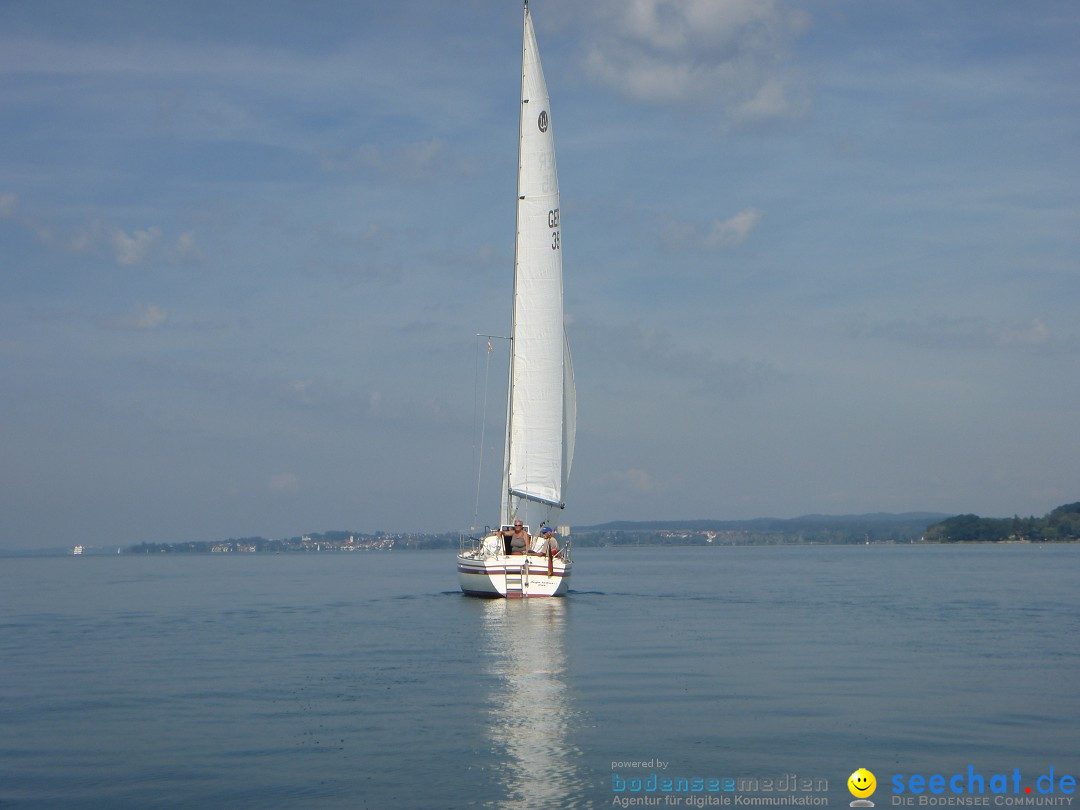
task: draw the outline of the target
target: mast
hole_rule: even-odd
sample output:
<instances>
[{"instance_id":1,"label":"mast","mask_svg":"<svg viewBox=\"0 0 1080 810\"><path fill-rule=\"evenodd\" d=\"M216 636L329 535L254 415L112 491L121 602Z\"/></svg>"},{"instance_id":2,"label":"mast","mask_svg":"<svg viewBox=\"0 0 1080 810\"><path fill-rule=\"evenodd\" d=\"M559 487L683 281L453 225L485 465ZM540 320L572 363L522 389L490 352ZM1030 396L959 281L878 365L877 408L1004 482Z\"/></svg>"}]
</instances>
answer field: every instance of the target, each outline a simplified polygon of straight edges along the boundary
<instances>
[{"instance_id":1,"label":"mast","mask_svg":"<svg viewBox=\"0 0 1080 810\"><path fill-rule=\"evenodd\" d=\"M524 12L519 120L514 285L502 500L500 523L508 524L523 500L562 508L564 487L571 463L576 405L571 366L565 343L560 204L549 95L540 60L530 13L526 2Z\"/></svg>"},{"instance_id":2,"label":"mast","mask_svg":"<svg viewBox=\"0 0 1080 810\"><path fill-rule=\"evenodd\" d=\"M519 98L518 157L518 168L516 184L514 267L513 295L511 308L510 355L508 377L504 448L503 481L500 509L500 526L509 524L513 513L510 480L510 460L511 456L515 357L514 345L516 334L518 283L519 246L521 237L523 152L522 147L522 129L527 101L525 97L526 87L525 71L528 21L529 14L528 0L524 0L521 70Z\"/></svg>"}]
</instances>

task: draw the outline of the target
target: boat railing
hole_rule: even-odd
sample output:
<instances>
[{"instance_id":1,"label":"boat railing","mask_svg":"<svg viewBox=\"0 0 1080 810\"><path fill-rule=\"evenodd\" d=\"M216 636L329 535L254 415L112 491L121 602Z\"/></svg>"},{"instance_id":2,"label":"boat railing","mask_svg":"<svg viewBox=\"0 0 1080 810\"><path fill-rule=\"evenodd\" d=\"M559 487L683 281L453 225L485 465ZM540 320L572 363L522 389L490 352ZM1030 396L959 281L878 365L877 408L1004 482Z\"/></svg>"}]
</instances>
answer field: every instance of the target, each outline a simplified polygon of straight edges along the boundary
<instances>
[{"instance_id":1,"label":"boat railing","mask_svg":"<svg viewBox=\"0 0 1080 810\"><path fill-rule=\"evenodd\" d=\"M459 536L459 554L463 555L472 553L480 549L481 539L462 532Z\"/></svg>"},{"instance_id":2,"label":"boat railing","mask_svg":"<svg viewBox=\"0 0 1080 810\"><path fill-rule=\"evenodd\" d=\"M480 536L463 533L459 535L459 554L471 556L475 558L485 558L492 557L499 558L503 556L502 544L497 542L493 543L487 543L498 535L486 526L483 532Z\"/></svg>"},{"instance_id":3,"label":"boat railing","mask_svg":"<svg viewBox=\"0 0 1080 810\"><path fill-rule=\"evenodd\" d=\"M486 541L498 535L486 526L484 531L480 536L464 533L459 534L459 554L463 556L467 555L479 558L493 557L497 559L505 557L502 544L497 542L490 547L486 547ZM566 562L572 562L572 541L568 538L560 543L558 557Z\"/></svg>"}]
</instances>

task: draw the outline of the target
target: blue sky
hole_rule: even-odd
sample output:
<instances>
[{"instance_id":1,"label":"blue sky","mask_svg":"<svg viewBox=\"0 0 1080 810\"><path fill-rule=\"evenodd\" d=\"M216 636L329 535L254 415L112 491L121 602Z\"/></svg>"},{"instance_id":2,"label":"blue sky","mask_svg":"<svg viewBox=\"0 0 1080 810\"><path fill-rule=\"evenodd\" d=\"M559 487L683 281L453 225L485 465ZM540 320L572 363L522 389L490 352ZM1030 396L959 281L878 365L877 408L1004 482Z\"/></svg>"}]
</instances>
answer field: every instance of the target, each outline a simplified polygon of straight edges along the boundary
<instances>
[{"instance_id":1,"label":"blue sky","mask_svg":"<svg viewBox=\"0 0 1080 810\"><path fill-rule=\"evenodd\" d=\"M495 520L502 426L489 421L477 507L478 421L485 359L474 334L507 332L512 265L521 7L519 2L60 2L0 3L0 547L20 547L289 535L326 529L450 531ZM580 432L565 521L579 525L618 519L740 518L905 510L1038 515L1080 496L1080 325L1080 8L1074 3L650 0L534 0L532 7L552 102L560 174L567 319L578 381ZM497 345L486 393L490 414L501 414L506 357Z\"/></svg>"}]
</instances>

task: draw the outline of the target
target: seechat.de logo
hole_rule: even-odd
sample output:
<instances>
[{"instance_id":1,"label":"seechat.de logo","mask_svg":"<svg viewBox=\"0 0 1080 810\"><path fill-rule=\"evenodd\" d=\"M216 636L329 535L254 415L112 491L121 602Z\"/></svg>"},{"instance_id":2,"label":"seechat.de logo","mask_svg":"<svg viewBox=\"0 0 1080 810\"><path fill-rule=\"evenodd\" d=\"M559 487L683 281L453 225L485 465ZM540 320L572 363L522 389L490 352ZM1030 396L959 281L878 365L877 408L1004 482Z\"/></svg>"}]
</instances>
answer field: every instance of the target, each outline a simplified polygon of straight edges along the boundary
<instances>
[{"instance_id":1,"label":"seechat.de logo","mask_svg":"<svg viewBox=\"0 0 1080 810\"><path fill-rule=\"evenodd\" d=\"M1077 784L1077 778L1070 774L1056 774L1053 766L1035 778L1033 786L1030 779L1025 779L1017 767L1010 773L996 773L988 775L976 770L973 764L969 764L966 770L951 774L895 774L892 778L892 805L932 805L957 803L953 796L974 796L988 793L994 795L993 805L1071 803ZM987 804L989 801L981 801L977 804Z\"/></svg>"}]
</instances>

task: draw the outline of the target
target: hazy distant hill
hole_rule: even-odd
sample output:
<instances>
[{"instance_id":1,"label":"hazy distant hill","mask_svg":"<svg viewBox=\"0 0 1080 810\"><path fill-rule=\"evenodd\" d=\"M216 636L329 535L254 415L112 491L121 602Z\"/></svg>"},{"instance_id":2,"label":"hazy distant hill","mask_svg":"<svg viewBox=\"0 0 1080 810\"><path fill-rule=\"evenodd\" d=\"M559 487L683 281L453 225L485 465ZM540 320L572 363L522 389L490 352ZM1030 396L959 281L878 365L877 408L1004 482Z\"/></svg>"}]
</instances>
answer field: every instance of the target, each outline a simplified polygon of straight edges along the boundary
<instances>
[{"instance_id":1,"label":"hazy distant hill","mask_svg":"<svg viewBox=\"0 0 1080 810\"><path fill-rule=\"evenodd\" d=\"M928 527L949 517L944 513L909 512L900 514L876 513L853 515L808 515L790 519L762 518L747 520L616 521L592 526L574 527L573 541L581 546L604 545L625 545L792 544L801 543L846 544L872 542L910 542L922 539Z\"/></svg>"},{"instance_id":2,"label":"hazy distant hill","mask_svg":"<svg viewBox=\"0 0 1080 810\"><path fill-rule=\"evenodd\" d=\"M924 528L950 517L948 513L910 512L897 514L880 512L854 515L831 515L813 514L789 519L775 518L761 518L734 521L701 519L693 520L615 521L597 525L576 527L576 533L615 531L648 532L665 530L676 531L728 531L735 530L796 531L833 526L850 530L853 526L879 527L886 525L918 525Z\"/></svg>"}]
</instances>

